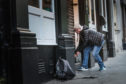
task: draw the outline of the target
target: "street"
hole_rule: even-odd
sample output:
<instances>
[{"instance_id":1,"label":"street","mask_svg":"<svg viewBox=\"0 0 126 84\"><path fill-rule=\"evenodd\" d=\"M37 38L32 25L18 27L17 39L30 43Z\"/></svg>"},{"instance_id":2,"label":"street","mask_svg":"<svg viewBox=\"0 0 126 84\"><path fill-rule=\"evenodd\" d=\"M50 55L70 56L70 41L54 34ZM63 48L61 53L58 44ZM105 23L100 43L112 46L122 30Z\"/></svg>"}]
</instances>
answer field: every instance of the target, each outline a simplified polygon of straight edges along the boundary
<instances>
[{"instance_id":1,"label":"street","mask_svg":"<svg viewBox=\"0 0 126 84\"><path fill-rule=\"evenodd\" d=\"M108 60L104 62L107 69L106 71L98 71L99 68L96 62L95 67L92 68L87 71L76 71L76 77L74 79L65 81L56 80L56 79L49 81L45 83L42 84L125 84L126 82L126 51L123 51L119 53L118 52L117 56L110 58L108 58Z\"/></svg>"}]
</instances>

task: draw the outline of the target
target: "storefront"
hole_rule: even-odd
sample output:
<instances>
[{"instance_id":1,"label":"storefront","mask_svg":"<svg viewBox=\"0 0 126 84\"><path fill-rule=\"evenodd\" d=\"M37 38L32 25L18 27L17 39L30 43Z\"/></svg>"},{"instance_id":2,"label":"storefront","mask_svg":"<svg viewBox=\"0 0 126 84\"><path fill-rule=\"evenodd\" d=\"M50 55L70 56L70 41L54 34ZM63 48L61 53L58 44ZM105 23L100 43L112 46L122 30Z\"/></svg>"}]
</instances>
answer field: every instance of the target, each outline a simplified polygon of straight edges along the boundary
<instances>
[{"instance_id":1,"label":"storefront","mask_svg":"<svg viewBox=\"0 0 126 84\"><path fill-rule=\"evenodd\" d=\"M112 13L117 11L113 9L113 0L58 0L5 0L1 0L4 2L0 2L0 41L1 41L0 46L0 82L2 77L2 80L6 81L6 83L11 84L40 84L46 80L47 80L51 79L54 75L55 71L55 65L58 57L62 57L68 60L73 69L75 70L75 59L73 55L74 55L74 44L75 42L73 41L75 33L73 32L74 24L75 23L83 25L84 24L88 25L93 30L102 32L106 35L107 33L106 40L108 40L103 48L102 58L105 60L107 59L107 48L110 53L110 56L116 56L113 54L115 50L114 39L114 35L113 31L114 27L113 21L117 21L117 19L112 17L113 16L119 16ZM101 26L100 25L100 21L99 16L105 17L104 18L107 23ZM90 64L89 62L90 67L94 66L95 61L91 55L90 58ZM123 15L125 18L125 8L123 5ZM75 17L73 12L77 13L77 17ZM125 19L123 19L123 20L125 24ZM107 43L109 44L108 47L107 47ZM124 28L125 30L125 26L124 24ZM78 11L77 9L78 6ZM107 18L110 17L112 18Z\"/></svg>"},{"instance_id":2,"label":"storefront","mask_svg":"<svg viewBox=\"0 0 126 84\"><path fill-rule=\"evenodd\" d=\"M49 80L54 75L55 71L55 67L56 61L59 56L67 59L74 70L74 61L73 50L74 52L73 40L72 36L68 33L70 33L68 29L73 28L72 11L71 13L72 5L71 6L72 0L66 1L68 0L12 0L6 1L8 0L3 0L4 4L3 3L0 2L4 6L0 5L0 13L1 11L0 16L2 18L0 22L0 38L3 34L4 36L4 40L4 44L0 44L0 61L1 59L0 63L0 79L4 80L9 84L40 84L46 80ZM1 13L7 14L6 16ZM1 25L5 24L5 26L1 26ZM2 28L2 27L4 27L4 32ZM3 40L3 39L0 39L2 42ZM1 10L2 8L4 12ZM5 23L1 23L5 21Z\"/></svg>"}]
</instances>

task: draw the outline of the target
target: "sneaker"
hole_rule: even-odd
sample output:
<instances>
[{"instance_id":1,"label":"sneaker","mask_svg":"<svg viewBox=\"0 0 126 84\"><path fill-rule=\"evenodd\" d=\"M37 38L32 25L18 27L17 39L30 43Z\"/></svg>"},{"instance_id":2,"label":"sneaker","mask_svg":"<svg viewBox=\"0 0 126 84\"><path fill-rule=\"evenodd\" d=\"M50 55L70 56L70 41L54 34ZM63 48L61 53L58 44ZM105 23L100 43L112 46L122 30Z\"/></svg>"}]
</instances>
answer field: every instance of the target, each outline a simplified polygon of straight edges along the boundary
<instances>
[{"instance_id":1,"label":"sneaker","mask_svg":"<svg viewBox=\"0 0 126 84\"><path fill-rule=\"evenodd\" d=\"M102 68L100 68L99 71L105 71L107 69L104 67Z\"/></svg>"},{"instance_id":2,"label":"sneaker","mask_svg":"<svg viewBox=\"0 0 126 84\"><path fill-rule=\"evenodd\" d=\"M83 68L85 67L81 67L77 69L80 71L87 71L89 69Z\"/></svg>"}]
</instances>

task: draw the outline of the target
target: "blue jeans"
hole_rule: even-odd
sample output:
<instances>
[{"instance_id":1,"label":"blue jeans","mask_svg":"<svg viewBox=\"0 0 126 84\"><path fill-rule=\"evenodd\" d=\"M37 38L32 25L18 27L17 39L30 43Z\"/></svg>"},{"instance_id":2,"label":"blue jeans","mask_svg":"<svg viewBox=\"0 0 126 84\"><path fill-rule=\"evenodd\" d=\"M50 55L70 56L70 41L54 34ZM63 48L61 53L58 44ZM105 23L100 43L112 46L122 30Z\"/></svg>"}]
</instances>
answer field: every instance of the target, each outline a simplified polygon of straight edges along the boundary
<instances>
[{"instance_id":1,"label":"blue jeans","mask_svg":"<svg viewBox=\"0 0 126 84\"><path fill-rule=\"evenodd\" d=\"M83 50L83 54L84 54L82 66L87 69L88 67L88 62L89 54L92 50L92 54L98 63L98 64L100 68L100 69L104 67L104 64L99 54L100 51L104 43L104 39L102 42L102 45L100 46L95 45L93 46L88 46Z\"/></svg>"}]
</instances>

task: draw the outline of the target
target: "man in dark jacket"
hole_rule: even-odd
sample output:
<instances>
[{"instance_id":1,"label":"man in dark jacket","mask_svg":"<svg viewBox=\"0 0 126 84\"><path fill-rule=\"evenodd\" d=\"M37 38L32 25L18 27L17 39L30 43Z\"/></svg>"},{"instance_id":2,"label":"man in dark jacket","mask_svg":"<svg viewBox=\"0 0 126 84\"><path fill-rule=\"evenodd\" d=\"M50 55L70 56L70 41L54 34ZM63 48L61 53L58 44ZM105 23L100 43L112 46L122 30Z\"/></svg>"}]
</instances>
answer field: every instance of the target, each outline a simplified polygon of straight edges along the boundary
<instances>
[{"instance_id":1,"label":"man in dark jacket","mask_svg":"<svg viewBox=\"0 0 126 84\"><path fill-rule=\"evenodd\" d=\"M75 56L79 56L77 55L81 52L83 52L84 55L82 65L78 70L84 71L88 70L88 62L89 54L92 50L92 55L94 56L98 63L100 68L99 71L106 70L106 69L102 60L99 54L100 51L104 43L104 35L102 33L98 32L95 31L88 28L89 27L85 25L84 24L83 29L79 28L76 28L74 29L76 33L80 35L80 39L79 44L76 50L75 51Z\"/></svg>"}]
</instances>

